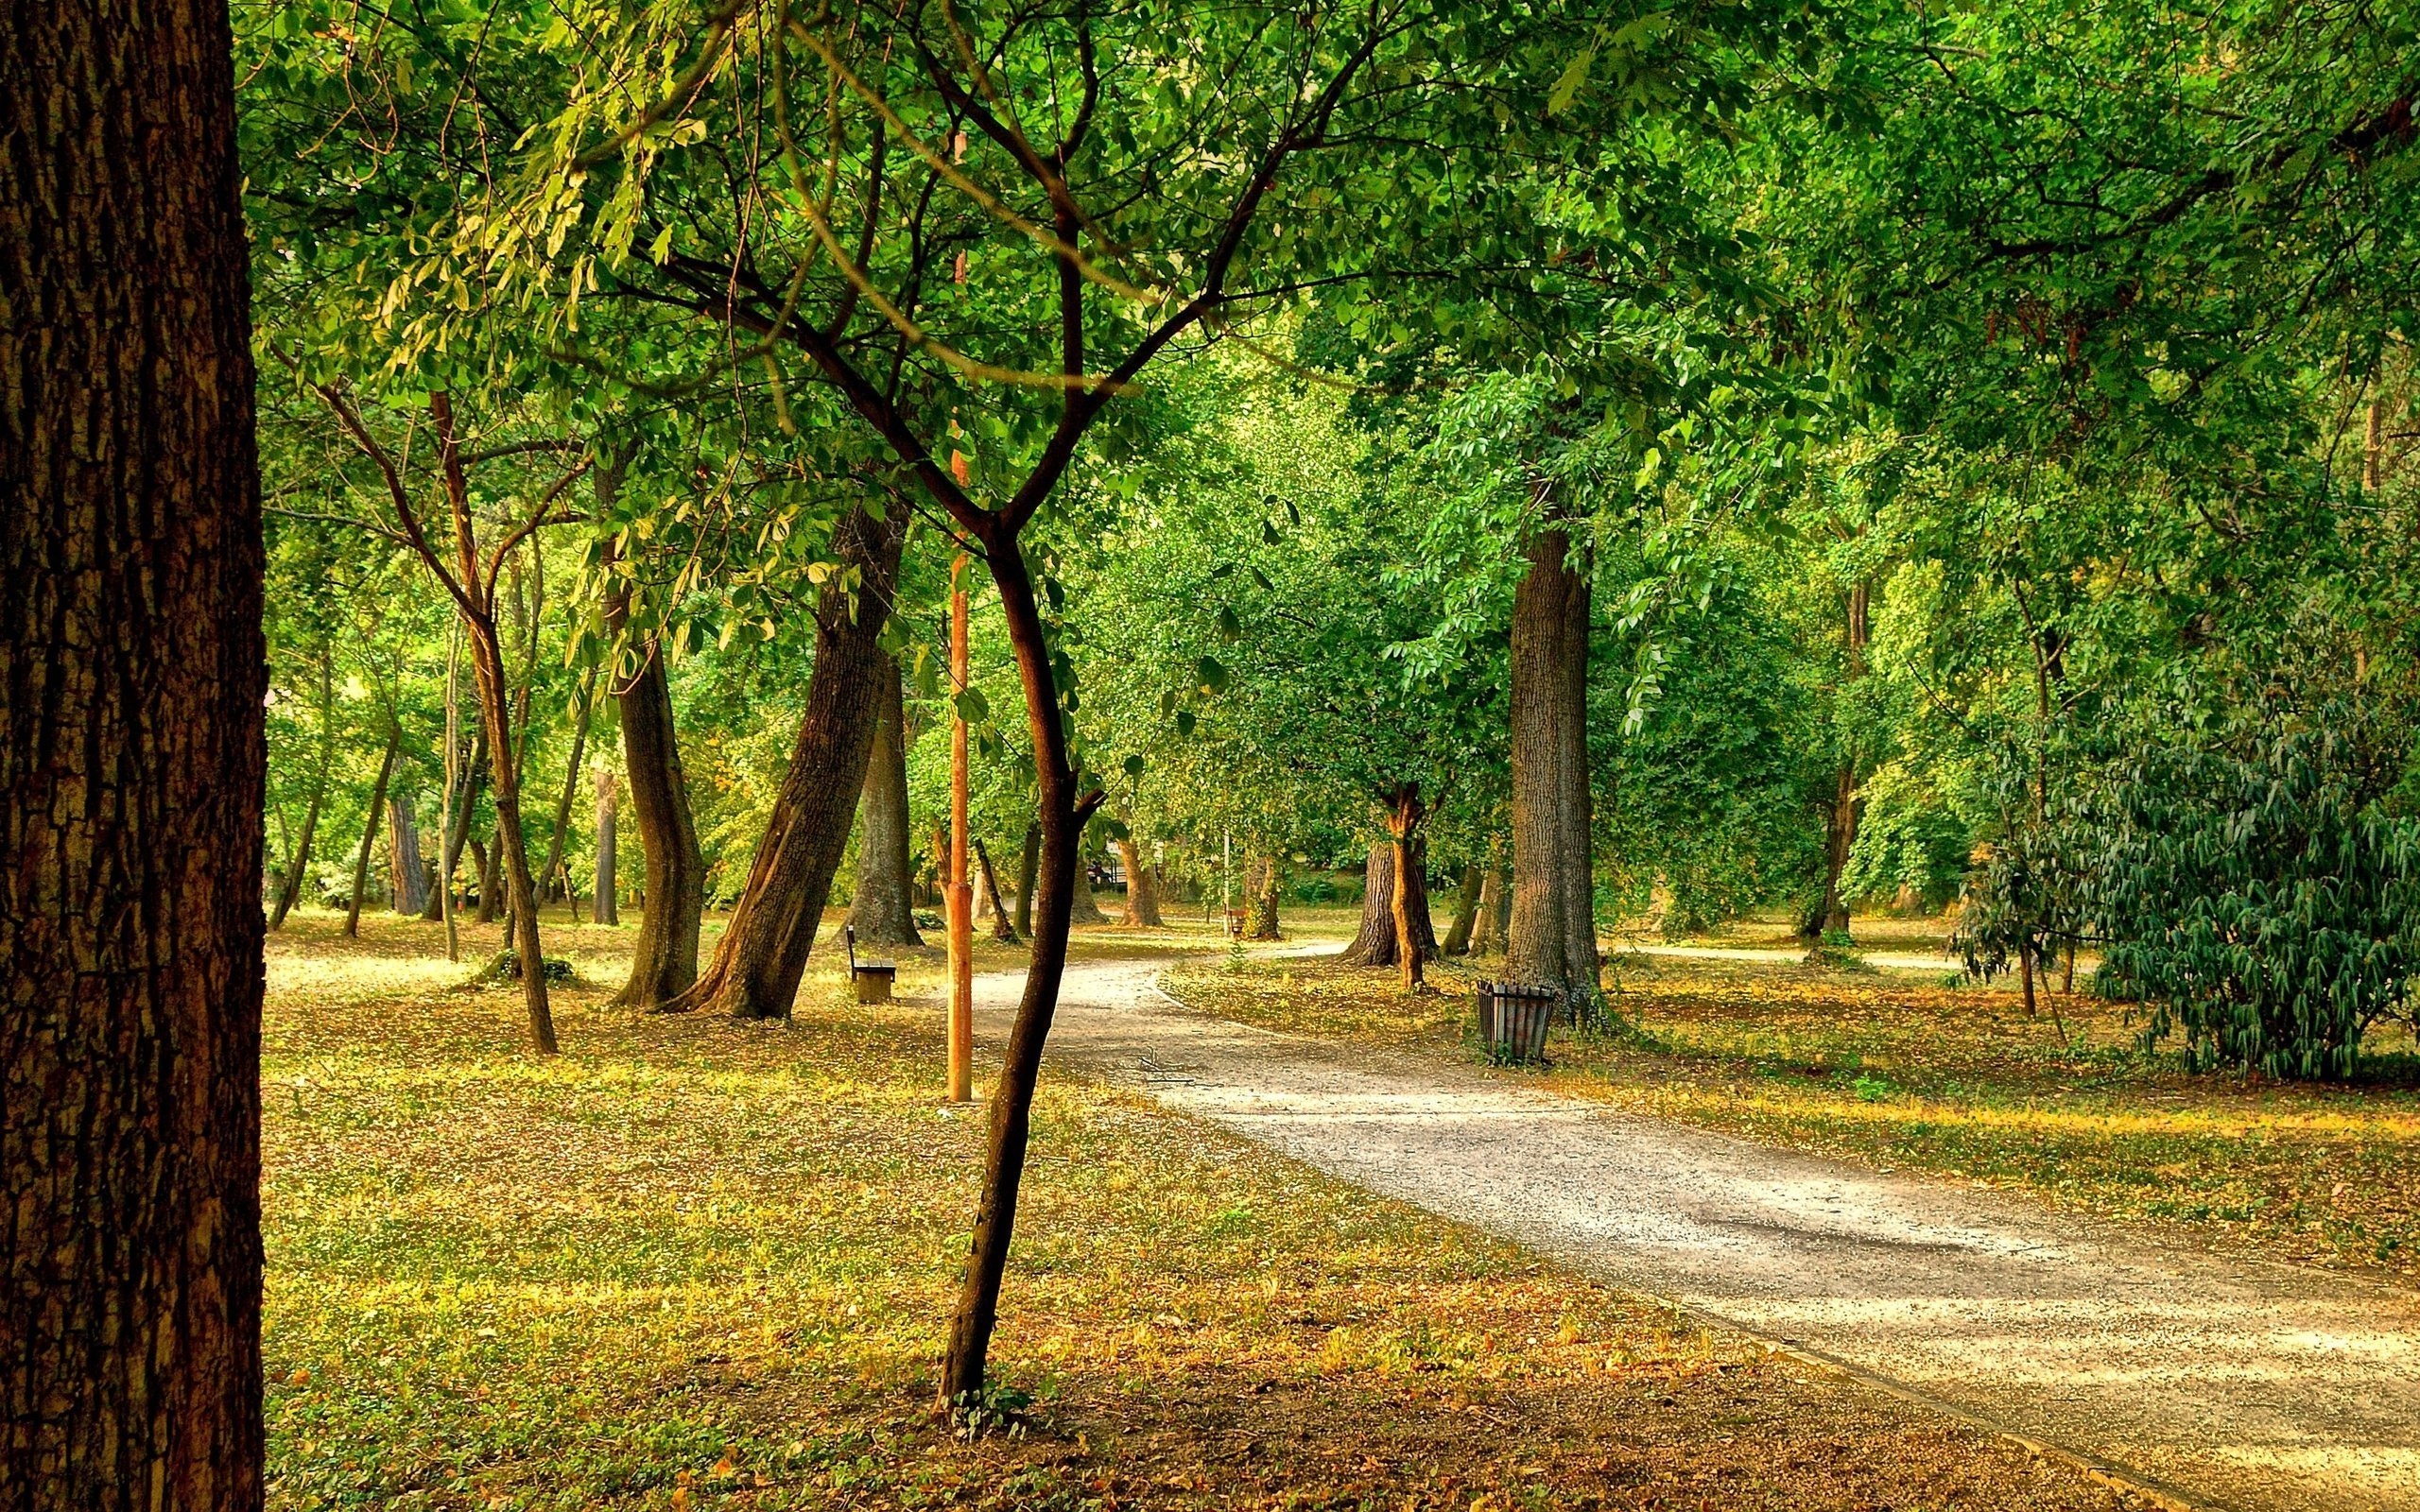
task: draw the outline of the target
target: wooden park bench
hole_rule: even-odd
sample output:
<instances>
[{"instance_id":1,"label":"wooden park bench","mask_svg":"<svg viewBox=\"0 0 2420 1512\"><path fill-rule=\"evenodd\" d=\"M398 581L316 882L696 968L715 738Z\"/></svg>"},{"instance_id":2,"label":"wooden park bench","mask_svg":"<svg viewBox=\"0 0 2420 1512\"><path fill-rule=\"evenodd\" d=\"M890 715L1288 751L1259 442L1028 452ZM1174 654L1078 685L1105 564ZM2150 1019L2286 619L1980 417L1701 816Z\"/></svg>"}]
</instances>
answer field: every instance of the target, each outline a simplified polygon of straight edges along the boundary
<instances>
[{"instance_id":1,"label":"wooden park bench","mask_svg":"<svg viewBox=\"0 0 2420 1512\"><path fill-rule=\"evenodd\" d=\"M856 955L854 925L846 925L844 931L852 981L857 1002L862 1005L892 1002L897 967L893 961L859 961Z\"/></svg>"}]
</instances>

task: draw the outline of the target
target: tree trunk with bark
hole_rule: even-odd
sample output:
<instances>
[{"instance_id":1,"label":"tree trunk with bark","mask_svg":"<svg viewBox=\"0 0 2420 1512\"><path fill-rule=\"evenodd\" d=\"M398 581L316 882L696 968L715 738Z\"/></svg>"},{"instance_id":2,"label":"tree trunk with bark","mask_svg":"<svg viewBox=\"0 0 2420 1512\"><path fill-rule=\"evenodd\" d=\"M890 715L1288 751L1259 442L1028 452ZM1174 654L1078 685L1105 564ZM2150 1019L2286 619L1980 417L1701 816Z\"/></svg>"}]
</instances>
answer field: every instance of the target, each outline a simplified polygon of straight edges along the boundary
<instances>
[{"instance_id":1,"label":"tree trunk with bark","mask_svg":"<svg viewBox=\"0 0 2420 1512\"><path fill-rule=\"evenodd\" d=\"M1510 889L1499 854L1500 842L1492 842L1490 859L1482 868L1482 878L1469 953L1475 956L1497 954L1502 949L1507 931Z\"/></svg>"},{"instance_id":2,"label":"tree trunk with bark","mask_svg":"<svg viewBox=\"0 0 2420 1512\"><path fill-rule=\"evenodd\" d=\"M431 899L429 869L417 827L414 799L408 795L389 798L388 821L390 905L394 912L407 916L423 916Z\"/></svg>"},{"instance_id":3,"label":"tree trunk with bark","mask_svg":"<svg viewBox=\"0 0 2420 1512\"><path fill-rule=\"evenodd\" d=\"M618 796L614 773L609 765L597 773L595 821L596 881L592 922L602 925L618 925L618 886L615 824Z\"/></svg>"},{"instance_id":4,"label":"tree trunk with bark","mask_svg":"<svg viewBox=\"0 0 2420 1512\"><path fill-rule=\"evenodd\" d=\"M573 739L563 786L556 808L546 858L539 872L541 898L568 901L574 892L563 857L569 834L570 816L585 754L585 747L594 713L595 672L593 668L582 678L575 702L576 713Z\"/></svg>"},{"instance_id":5,"label":"tree trunk with bark","mask_svg":"<svg viewBox=\"0 0 2420 1512\"><path fill-rule=\"evenodd\" d=\"M668 1008L712 1007L743 1019L786 1018L812 946L833 877L843 855L873 739L883 684L883 656L876 642L890 599L906 532L908 511L895 506L880 521L857 511L841 524L835 545L843 581L854 575L858 586L854 596L834 582L819 603L817 642L806 703L793 754L748 881L708 971Z\"/></svg>"},{"instance_id":6,"label":"tree trunk with bark","mask_svg":"<svg viewBox=\"0 0 2420 1512\"><path fill-rule=\"evenodd\" d=\"M1533 531L1526 549L1528 567L1515 593L1512 629L1512 892L1506 975L1511 982L1555 989L1575 1018L1591 1019L1601 1008L1596 936L1586 716L1589 596L1584 577L1570 564L1571 542L1560 526Z\"/></svg>"},{"instance_id":7,"label":"tree trunk with bark","mask_svg":"<svg viewBox=\"0 0 2420 1512\"><path fill-rule=\"evenodd\" d=\"M1395 953L1404 992L1417 993L1424 985L1423 961L1437 954L1426 892L1420 827L1426 815L1416 784L1406 783L1394 790L1387 805L1386 827L1392 843L1394 879L1391 899L1391 913L1395 934Z\"/></svg>"},{"instance_id":8,"label":"tree trunk with bark","mask_svg":"<svg viewBox=\"0 0 2420 1512\"><path fill-rule=\"evenodd\" d=\"M995 941L1006 944L1020 944L1020 937L1002 898L994 866L982 841L977 837L972 841L978 865L983 894L988 905L993 926L992 936Z\"/></svg>"},{"instance_id":9,"label":"tree trunk with bark","mask_svg":"<svg viewBox=\"0 0 2420 1512\"><path fill-rule=\"evenodd\" d=\"M1131 928L1165 928L1154 877L1142 861L1141 849L1130 835L1114 841L1127 875L1127 906L1124 923Z\"/></svg>"},{"instance_id":10,"label":"tree trunk with bark","mask_svg":"<svg viewBox=\"0 0 2420 1512\"><path fill-rule=\"evenodd\" d=\"M905 713L903 682L895 660L885 654L882 659L880 702L859 812L856 885L852 899L850 920L861 943L919 948L924 943L913 918L909 802L905 758Z\"/></svg>"},{"instance_id":11,"label":"tree trunk with bark","mask_svg":"<svg viewBox=\"0 0 2420 1512\"><path fill-rule=\"evenodd\" d=\"M493 849L475 837L468 837L467 844L472 851L478 896L474 921L483 924L494 921L497 912L496 905L501 889L497 880L497 868L499 865L500 834L499 830L499 846Z\"/></svg>"},{"instance_id":12,"label":"tree trunk with bark","mask_svg":"<svg viewBox=\"0 0 2420 1512\"><path fill-rule=\"evenodd\" d=\"M1270 941L1282 939L1279 918L1283 872L1283 859L1273 851L1264 856L1254 880L1250 936L1256 940Z\"/></svg>"},{"instance_id":13,"label":"tree trunk with bark","mask_svg":"<svg viewBox=\"0 0 2420 1512\"><path fill-rule=\"evenodd\" d=\"M1076 870L1070 905L1070 917L1072 924L1105 924L1111 921L1100 909L1091 882L1089 868L1080 860Z\"/></svg>"},{"instance_id":14,"label":"tree trunk with bark","mask_svg":"<svg viewBox=\"0 0 2420 1512\"><path fill-rule=\"evenodd\" d=\"M705 868L686 785L660 640L650 637L627 649L637 662L627 678L617 675L614 685L626 771L643 854L644 883L641 922L635 939L630 979L613 1001L618 1005L654 1011L682 996L697 981ZM617 646L628 629L630 585L617 576L605 602L605 627ZM615 470L610 489L602 475L596 485L600 513L611 504L621 476Z\"/></svg>"},{"instance_id":15,"label":"tree trunk with bark","mask_svg":"<svg viewBox=\"0 0 2420 1512\"><path fill-rule=\"evenodd\" d=\"M1861 805L1857 757L1852 746L1838 766L1833 793L1825 813L1825 876L1821 909L1821 930L1845 935L1850 927L1850 913L1841 885L1857 834ZM1844 688L1853 687L1864 675L1866 648L1869 643L1869 601L1866 584L1853 584L1847 598Z\"/></svg>"},{"instance_id":16,"label":"tree trunk with bark","mask_svg":"<svg viewBox=\"0 0 2420 1512\"><path fill-rule=\"evenodd\" d=\"M332 647L322 646L321 662L322 677L319 708L320 737L319 757L305 816L268 923L269 930L278 932L306 885L316 840L316 832L323 807L334 758L334 659Z\"/></svg>"},{"instance_id":17,"label":"tree trunk with bark","mask_svg":"<svg viewBox=\"0 0 2420 1512\"><path fill-rule=\"evenodd\" d=\"M0 1312L0 1505L102 1512L257 1512L263 1497L259 1150L265 671L262 544L251 354L228 12L223 3L45 0L0 8L0 989L6 995L0 1166L8 1195Z\"/></svg>"},{"instance_id":18,"label":"tree trunk with bark","mask_svg":"<svg viewBox=\"0 0 2420 1512\"><path fill-rule=\"evenodd\" d=\"M1466 863L1461 871L1454 918L1442 950L1445 955L1466 955L1470 954L1477 921L1481 885L1481 869L1477 863Z\"/></svg>"},{"instance_id":19,"label":"tree trunk with bark","mask_svg":"<svg viewBox=\"0 0 2420 1512\"><path fill-rule=\"evenodd\" d=\"M1040 840L1039 824L1029 824L1022 843L1015 910L1015 926L1019 934L1030 937L1033 926L1033 896L1036 884Z\"/></svg>"},{"instance_id":20,"label":"tree trunk with bark","mask_svg":"<svg viewBox=\"0 0 2420 1512\"><path fill-rule=\"evenodd\" d=\"M348 937L357 937L358 922L368 884L371 857L381 823L386 817L386 798L400 750L400 723L389 716L388 741L366 813L365 827L357 852L348 900L348 910L344 932Z\"/></svg>"},{"instance_id":21,"label":"tree trunk with bark","mask_svg":"<svg viewBox=\"0 0 2420 1512\"><path fill-rule=\"evenodd\" d=\"M1400 969L1396 905L1398 849L1392 838L1372 846L1365 863L1365 887L1361 921L1356 936L1338 959L1341 964ZM1410 848L1414 858L1405 902L1412 936L1420 942L1423 961L1435 959L1439 954L1422 867L1425 860L1425 842L1415 839Z\"/></svg>"}]
</instances>

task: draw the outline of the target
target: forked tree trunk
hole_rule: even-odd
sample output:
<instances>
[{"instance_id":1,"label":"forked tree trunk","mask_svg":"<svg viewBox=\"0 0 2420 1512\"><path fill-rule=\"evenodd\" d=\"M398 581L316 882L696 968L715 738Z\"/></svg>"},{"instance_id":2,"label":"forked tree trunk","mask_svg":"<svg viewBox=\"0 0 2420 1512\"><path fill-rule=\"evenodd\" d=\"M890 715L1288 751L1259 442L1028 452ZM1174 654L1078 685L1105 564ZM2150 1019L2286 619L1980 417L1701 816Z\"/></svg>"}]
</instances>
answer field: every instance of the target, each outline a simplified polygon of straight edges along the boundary
<instances>
[{"instance_id":1,"label":"forked tree trunk","mask_svg":"<svg viewBox=\"0 0 2420 1512\"><path fill-rule=\"evenodd\" d=\"M675 715L659 641L649 638L629 648L638 658L633 672L614 683L624 760L643 854L644 871L643 911L628 982L613 1001L618 1005L654 1011L685 992L697 979L705 869L679 750ZM605 603L607 633L618 643L628 627L630 586L617 576ZM600 479L598 496L601 514L613 496Z\"/></svg>"},{"instance_id":2,"label":"forked tree trunk","mask_svg":"<svg viewBox=\"0 0 2420 1512\"><path fill-rule=\"evenodd\" d=\"M1481 868L1475 863L1466 863L1461 871L1454 918L1442 950L1445 955L1469 955L1477 920L1481 884Z\"/></svg>"},{"instance_id":3,"label":"forked tree trunk","mask_svg":"<svg viewBox=\"0 0 2420 1512\"><path fill-rule=\"evenodd\" d=\"M321 686L319 712L320 730L320 752L305 816L268 924L270 931L279 930L305 886L334 758L334 661L332 648L323 647Z\"/></svg>"},{"instance_id":4,"label":"forked tree trunk","mask_svg":"<svg viewBox=\"0 0 2420 1512\"><path fill-rule=\"evenodd\" d=\"M915 947L924 944L913 917L908 791L905 761L904 690L895 660L885 654L881 659L879 705L859 812L857 874L849 920L861 943Z\"/></svg>"},{"instance_id":5,"label":"forked tree trunk","mask_svg":"<svg viewBox=\"0 0 2420 1512\"><path fill-rule=\"evenodd\" d=\"M390 718L389 737L367 812L367 816L354 869L344 933L349 937L357 937L358 922L368 884L371 858L378 830L386 816L386 798L400 749L400 722Z\"/></svg>"},{"instance_id":6,"label":"forked tree trunk","mask_svg":"<svg viewBox=\"0 0 2420 1512\"><path fill-rule=\"evenodd\" d=\"M1039 857L1040 829L1039 824L1029 824L1022 843L1015 911L1015 926L1019 934L1030 937L1033 928L1033 904Z\"/></svg>"},{"instance_id":7,"label":"forked tree trunk","mask_svg":"<svg viewBox=\"0 0 2420 1512\"><path fill-rule=\"evenodd\" d=\"M597 773L595 822L596 881L592 922L602 925L618 925L618 886L615 823L618 798L614 774L609 766Z\"/></svg>"},{"instance_id":8,"label":"forked tree trunk","mask_svg":"<svg viewBox=\"0 0 2420 1512\"><path fill-rule=\"evenodd\" d=\"M1575 1017L1591 1018L1599 1009L1599 956L1595 935L1589 780L1586 740L1586 675L1589 624L1588 589L1569 561L1570 541L1558 526L1534 531L1527 546L1528 567L1515 593L1512 629L1512 894L1506 977L1515 983L1555 989Z\"/></svg>"},{"instance_id":9,"label":"forked tree trunk","mask_svg":"<svg viewBox=\"0 0 2420 1512\"><path fill-rule=\"evenodd\" d=\"M1283 862L1280 856L1272 852L1264 857L1255 880L1253 913L1250 934L1254 940L1277 940L1281 938L1279 910L1283 873Z\"/></svg>"},{"instance_id":10,"label":"forked tree trunk","mask_svg":"<svg viewBox=\"0 0 2420 1512\"><path fill-rule=\"evenodd\" d=\"M1141 859L1140 848L1130 836L1114 841L1128 877L1125 925L1140 928L1164 928L1155 880Z\"/></svg>"},{"instance_id":11,"label":"forked tree trunk","mask_svg":"<svg viewBox=\"0 0 2420 1512\"><path fill-rule=\"evenodd\" d=\"M391 910L406 916L423 916L431 899L428 867L417 827L414 799L406 795L389 799L388 830L389 852L389 859Z\"/></svg>"},{"instance_id":12,"label":"forked tree trunk","mask_svg":"<svg viewBox=\"0 0 2420 1512\"><path fill-rule=\"evenodd\" d=\"M861 512L852 513L837 531L836 555L843 570L819 603L817 642L805 709L791 758L748 881L709 968L694 987L666 1007L682 1010L709 1006L746 1020L787 1017L807 960L834 875L841 859L863 782L881 694L883 656L876 643L895 582L908 512L894 505L879 522ZM854 596L838 585L853 576L858 586Z\"/></svg>"},{"instance_id":13,"label":"forked tree trunk","mask_svg":"<svg viewBox=\"0 0 2420 1512\"><path fill-rule=\"evenodd\" d=\"M980 838L974 838L973 844L979 869L983 891L993 924L992 936L995 941L1006 944L1020 943L1020 936L1003 902L994 869L987 850Z\"/></svg>"},{"instance_id":14,"label":"forked tree trunk","mask_svg":"<svg viewBox=\"0 0 2420 1512\"><path fill-rule=\"evenodd\" d=\"M193 1L42 0L0 8L0 1177L7 1191L6 1281L0 1281L0 1503L9 1508L255 1512L263 1498L259 1153L265 666L261 523L228 7Z\"/></svg>"}]
</instances>

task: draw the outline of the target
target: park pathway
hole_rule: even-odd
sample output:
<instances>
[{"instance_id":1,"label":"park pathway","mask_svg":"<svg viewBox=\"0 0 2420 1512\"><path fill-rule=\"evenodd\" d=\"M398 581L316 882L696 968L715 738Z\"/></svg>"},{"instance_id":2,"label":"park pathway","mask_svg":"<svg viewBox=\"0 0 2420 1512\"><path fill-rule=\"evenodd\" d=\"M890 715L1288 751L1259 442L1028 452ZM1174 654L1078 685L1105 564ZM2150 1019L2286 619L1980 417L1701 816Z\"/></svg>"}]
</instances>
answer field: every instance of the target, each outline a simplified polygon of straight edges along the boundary
<instances>
[{"instance_id":1,"label":"park pathway","mask_svg":"<svg viewBox=\"0 0 2420 1512\"><path fill-rule=\"evenodd\" d=\"M2162 1248L2009 1194L1871 1171L1547 1094L1517 1078L1265 1031L1189 1010L1157 989L1158 961L1071 965L1050 1044L1054 1059L1085 1065L1356 1184L1512 1239L1622 1287L1650 1294L2081 1457L2191 1503L2237 1510L2420 1508L2420 1299L2324 1273ZM981 1041L995 1048L1021 973L978 978Z\"/></svg>"}]
</instances>

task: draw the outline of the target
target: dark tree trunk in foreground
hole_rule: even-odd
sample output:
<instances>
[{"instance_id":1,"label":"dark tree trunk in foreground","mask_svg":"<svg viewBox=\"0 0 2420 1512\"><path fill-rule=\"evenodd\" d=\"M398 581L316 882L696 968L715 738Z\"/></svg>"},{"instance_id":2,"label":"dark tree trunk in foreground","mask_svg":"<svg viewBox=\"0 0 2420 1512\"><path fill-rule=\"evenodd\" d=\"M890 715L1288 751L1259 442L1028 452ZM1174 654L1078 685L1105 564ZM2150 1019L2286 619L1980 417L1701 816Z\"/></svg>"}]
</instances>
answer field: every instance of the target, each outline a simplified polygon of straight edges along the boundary
<instances>
[{"instance_id":1,"label":"dark tree trunk in foreground","mask_svg":"<svg viewBox=\"0 0 2420 1512\"><path fill-rule=\"evenodd\" d=\"M618 798L614 772L608 767L597 774L595 822L596 889L592 921L602 925L618 925L618 885L615 822Z\"/></svg>"},{"instance_id":2,"label":"dark tree trunk in foreground","mask_svg":"<svg viewBox=\"0 0 2420 1512\"><path fill-rule=\"evenodd\" d=\"M987 849L979 838L974 838L973 845L979 870L981 885L993 922L992 936L995 941L1006 944L1020 943L1020 936L1002 900L995 871Z\"/></svg>"},{"instance_id":3,"label":"dark tree trunk in foreground","mask_svg":"<svg viewBox=\"0 0 2420 1512\"><path fill-rule=\"evenodd\" d=\"M281 930L285 918L300 899L306 885L316 840L316 833L322 812L334 757L334 661L332 648L323 647L321 686L319 706L320 736L319 756L305 816L268 926L272 931Z\"/></svg>"},{"instance_id":4,"label":"dark tree trunk in foreground","mask_svg":"<svg viewBox=\"0 0 2420 1512\"><path fill-rule=\"evenodd\" d=\"M1443 953L1447 955L1465 955L1469 954L1477 921L1482 880L1480 868L1475 863L1467 863L1461 870L1454 918L1443 946Z\"/></svg>"},{"instance_id":5,"label":"dark tree trunk in foreground","mask_svg":"<svg viewBox=\"0 0 2420 1512\"><path fill-rule=\"evenodd\" d=\"M1585 580L1569 562L1570 542L1563 528L1534 531L1527 546L1528 567L1516 590L1512 625L1512 807L1513 885L1506 977L1519 984L1556 988L1576 1017L1592 1018L1599 1008L1599 958L1595 934L1586 710L1589 595Z\"/></svg>"},{"instance_id":6,"label":"dark tree trunk in foreground","mask_svg":"<svg viewBox=\"0 0 2420 1512\"><path fill-rule=\"evenodd\" d=\"M414 799L409 794L389 798L388 822L390 908L396 913L407 916L423 916L431 899L429 868L417 828Z\"/></svg>"},{"instance_id":7,"label":"dark tree trunk in foreground","mask_svg":"<svg viewBox=\"0 0 2420 1512\"><path fill-rule=\"evenodd\" d=\"M1255 940L1274 941L1282 938L1279 919L1279 910L1283 875L1283 858L1272 852L1264 857L1254 880L1250 935Z\"/></svg>"},{"instance_id":8,"label":"dark tree trunk in foreground","mask_svg":"<svg viewBox=\"0 0 2420 1512\"><path fill-rule=\"evenodd\" d=\"M226 6L175 0L132 6L46 0L0 10L0 981L6 992L0 1169L8 1192L0 1352L0 1501L11 1508L250 1512L263 1501L258 1156L265 663L261 534L247 281Z\"/></svg>"},{"instance_id":9,"label":"dark tree trunk in foreground","mask_svg":"<svg viewBox=\"0 0 2420 1512\"><path fill-rule=\"evenodd\" d=\"M1039 857L1040 831L1038 824L1028 824L1021 849L1015 912L1015 926L1020 935L1030 936L1032 930L1032 912Z\"/></svg>"},{"instance_id":10,"label":"dark tree trunk in foreground","mask_svg":"<svg viewBox=\"0 0 2420 1512\"><path fill-rule=\"evenodd\" d=\"M1114 842L1127 875L1127 908L1124 921L1129 927L1164 928L1155 879L1141 860L1141 849L1130 836Z\"/></svg>"},{"instance_id":11,"label":"dark tree trunk in foreground","mask_svg":"<svg viewBox=\"0 0 2420 1512\"><path fill-rule=\"evenodd\" d=\"M859 812L857 872L849 920L861 943L916 947L924 943L913 918L908 793L905 761L904 692L895 660L882 656L880 701Z\"/></svg>"},{"instance_id":12,"label":"dark tree trunk in foreground","mask_svg":"<svg viewBox=\"0 0 2420 1512\"><path fill-rule=\"evenodd\" d=\"M644 857L644 902L629 980L614 1001L619 1005L655 1011L679 997L697 981L705 868L679 750L675 715L659 641L649 637L628 648L623 665L635 655L636 668L614 683L627 778ZM606 599L605 621L608 634L618 641L628 628L630 588L618 578ZM598 483L600 509L611 497L602 479Z\"/></svg>"},{"instance_id":13,"label":"dark tree trunk in foreground","mask_svg":"<svg viewBox=\"0 0 2420 1512\"><path fill-rule=\"evenodd\" d=\"M883 654L875 644L892 593L908 514L894 505L879 522L858 511L838 528L836 555L846 577L856 568L856 594L827 587L817 610L818 631L806 707L793 752L749 879L708 970L692 988L667 1006L682 1010L710 1006L746 1020L787 1017L805 966L863 785L883 684Z\"/></svg>"},{"instance_id":14,"label":"dark tree trunk in foreground","mask_svg":"<svg viewBox=\"0 0 2420 1512\"><path fill-rule=\"evenodd\" d=\"M390 718L387 744L366 814L365 827L355 860L348 901L348 910L344 932L348 937L357 937L359 919L368 884L370 864L378 830L385 819L387 794L399 753L401 734L400 723Z\"/></svg>"}]
</instances>

